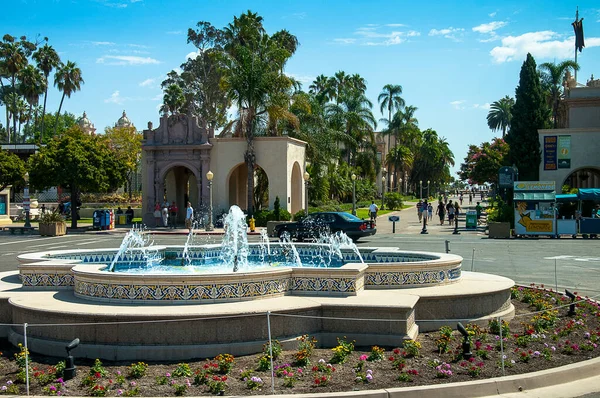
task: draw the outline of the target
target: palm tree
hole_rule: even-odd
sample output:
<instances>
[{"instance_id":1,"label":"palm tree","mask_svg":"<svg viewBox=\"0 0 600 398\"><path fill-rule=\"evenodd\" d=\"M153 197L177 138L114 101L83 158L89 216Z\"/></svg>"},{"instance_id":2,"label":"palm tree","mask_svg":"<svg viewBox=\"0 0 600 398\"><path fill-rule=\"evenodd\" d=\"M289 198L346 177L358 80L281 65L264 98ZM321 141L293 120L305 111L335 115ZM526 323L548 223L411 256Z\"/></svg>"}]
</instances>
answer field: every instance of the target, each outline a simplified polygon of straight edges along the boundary
<instances>
[{"instance_id":1,"label":"palm tree","mask_svg":"<svg viewBox=\"0 0 600 398\"><path fill-rule=\"evenodd\" d=\"M563 89L562 84L565 78L566 73L571 69L575 71L579 71L579 65L575 61L567 60L558 64L552 63L544 63L539 66L541 73L541 78L548 92L549 102L551 103L553 111L553 124L554 128L558 128L558 111L560 100L563 96Z\"/></svg>"},{"instance_id":2,"label":"palm tree","mask_svg":"<svg viewBox=\"0 0 600 398\"><path fill-rule=\"evenodd\" d=\"M2 61L2 70L10 77L10 81L13 94L16 90L17 74L28 64L26 48L22 44L22 42L16 42L14 37L7 34L3 38L3 40L0 46L0 58ZM16 129L17 118L13 116L13 134L16 134L17 128ZM12 103L13 110L17 108L16 100L18 96L12 96L13 104ZM10 143L10 134L9 132L8 137ZM7 119L7 126L9 125L9 121Z\"/></svg>"},{"instance_id":3,"label":"palm tree","mask_svg":"<svg viewBox=\"0 0 600 398\"><path fill-rule=\"evenodd\" d=\"M494 131L502 129L502 138L504 138L508 128L509 130L512 118L512 108L514 105L514 99L509 97L510 96L506 96L500 100L492 103L490 107L490 110L487 116L487 122L490 129Z\"/></svg>"},{"instance_id":4,"label":"palm tree","mask_svg":"<svg viewBox=\"0 0 600 398\"><path fill-rule=\"evenodd\" d=\"M350 82L349 83L350 76L343 71L337 71L333 77L329 78L328 85L330 86L331 96L332 99L335 99L337 105L339 104L343 95L347 90L349 86Z\"/></svg>"},{"instance_id":5,"label":"palm tree","mask_svg":"<svg viewBox=\"0 0 600 398\"><path fill-rule=\"evenodd\" d=\"M173 114L180 113L186 102L186 99L180 86L176 84L171 84L165 89L163 99L163 104L160 109L161 113L166 113L170 112Z\"/></svg>"},{"instance_id":6,"label":"palm tree","mask_svg":"<svg viewBox=\"0 0 600 398\"><path fill-rule=\"evenodd\" d=\"M314 94L319 102L323 104L330 98L331 94L331 87L329 83L330 82L328 77L322 74L318 76L309 87L309 93Z\"/></svg>"},{"instance_id":7,"label":"palm tree","mask_svg":"<svg viewBox=\"0 0 600 398\"><path fill-rule=\"evenodd\" d=\"M37 50L32 57L37 64L37 67L43 72L45 79L45 85L44 98L41 123L40 136L40 145L42 144L43 140L45 125L45 118L47 97L48 87L49 87L48 80L49 76L53 69L57 68L61 62L58 53L50 46L46 44Z\"/></svg>"},{"instance_id":8,"label":"palm tree","mask_svg":"<svg viewBox=\"0 0 600 398\"><path fill-rule=\"evenodd\" d=\"M401 97L402 91L402 85L397 85L388 84L383 87L382 91L378 97L378 102L380 105L380 110L383 115L386 109L388 113L388 127L390 127L392 122L392 113L403 108L405 105L405 100ZM391 149L391 134L388 137L388 147L387 145L388 154ZM388 191L391 187L391 179L388 179Z\"/></svg>"},{"instance_id":9,"label":"palm tree","mask_svg":"<svg viewBox=\"0 0 600 398\"><path fill-rule=\"evenodd\" d=\"M65 96L69 97L75 92L79 90L84 82L81 71L77 66L75 62L67 61L67 64L61 64L58 69L55 75L54 84L63 93L57 113L57 119L54 130L54 135L56 135L58 124L58 120Z\"/></svg>"},{"instance_id":10,"label":"palm tree","mask_svg":"<svg viewBox=\"0 0 600 398\"><path fill-rule=\"evenodd\" d=\"M28 119L28 123L27 127L29 127L33 107L38 105L39 98L46 90L46 81L42 73L32 65L28 65L19 73L20 87L20 91L29 105L29 112L30 116Z\"/></svg>"}]
</instances>

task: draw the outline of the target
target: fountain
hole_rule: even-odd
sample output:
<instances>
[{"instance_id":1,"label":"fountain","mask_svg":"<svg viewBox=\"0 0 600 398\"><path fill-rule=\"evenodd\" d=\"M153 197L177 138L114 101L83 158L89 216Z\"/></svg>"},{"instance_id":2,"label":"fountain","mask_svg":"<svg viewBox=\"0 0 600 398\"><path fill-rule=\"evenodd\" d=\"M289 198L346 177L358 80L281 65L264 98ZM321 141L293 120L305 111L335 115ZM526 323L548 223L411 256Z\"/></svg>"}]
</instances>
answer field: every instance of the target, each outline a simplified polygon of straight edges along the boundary
<instances>
[{"instance_id":1,"label":"fountain","mask_svg":"<svg viewBox=\"0 0 600 398\"><path fill-rule=\"evenodd\" d=\"M245 216L236 205L225 217L225 233L220 244L195 244L193 234L188 235L183 246L147 246L149 240L143 231L130 231L119 249L65 250L22 254L18 257L21 288L0 281L0 290L11 300L0 303L0 323L11 324L86 324L85 329L71 327L29 328L30 350L49 355L61 355L65 343L78 336L82 343L79 349L82 356L123 360L183 360L187 358L213 356L224 350L238 355L260 351L266 337L266 312L300 318L271 318L273 337L285 341L306 333L315 334L325 346L335 346L335 336L347 336L363 345L401 345L403 339L416 337L420 331L432 331L461 319L484 323L496 316L510 317L514 312L510 299L511 280L498 276L461 271L462 257L451 254L403 251L392 247L357 247L343 235L337 235L311 243L272 242L262 233L260 243L247 243ZM22 328L12 327L8 338L15 344L23 340ZM327 317L361 319L362 322L327 321ZM141 334L136 321L150 323ZM394 323L381 324L381 319ZM96 328L89 323L100 322Z\"/></svg>"}]
</instances>

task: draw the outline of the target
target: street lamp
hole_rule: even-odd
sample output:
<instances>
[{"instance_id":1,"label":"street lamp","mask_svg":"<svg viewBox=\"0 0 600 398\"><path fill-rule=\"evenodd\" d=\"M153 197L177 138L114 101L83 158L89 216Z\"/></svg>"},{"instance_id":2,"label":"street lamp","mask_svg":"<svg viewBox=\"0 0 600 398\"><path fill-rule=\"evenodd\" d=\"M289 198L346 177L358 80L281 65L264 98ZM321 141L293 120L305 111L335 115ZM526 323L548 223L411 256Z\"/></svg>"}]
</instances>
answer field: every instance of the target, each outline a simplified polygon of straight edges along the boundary
<instances>
[{"instance_id":1,"label":"street lamp","mask_svg":"<svg viewBox=\"0 0 600 398\"><path fill-rule=\"evenodd\" d=\"M381 207L383 211L384 207L385 201L384 203L385 197L385 186L386 178L384 174L382 177L382 205Z\"/></svg>"},{"instance_id":2,"label":"street lamp","mask_svg":"<svg viewBox=\"0 0 600 398\"><path fill-rule=\"evenodd\" d=\"M430 184L430 180L428 180L427 183L427 196L429 199L430 194L429 196L430 190L429 188Z\"/></svg>"},{"instance_id":3,"label":"street lamp","mask_svg":"<svg viewBox=\"0 0 600 398\"><path fill-rule=\"evenodd\" d=\"M213 205L212 186L212 182L214 175L210 170L206 173L207 181L208 179L209 197L209 202L208 219L208 223L205 228L206 231L212 231L214 230L213 221Z\"/></svg>"},{"instance_id":4,"label":"street lamp","mask_svg":"<svg viewBox=\"0 0 600 398\"><path fill-rule=\"evenodd\" d=\"M24 227L27 228L31 228L30 217L30 206L29 185L29 175L27 171L24 176L25 184L23 201L23 205L26 215L26 217Z\"/></svg>"},{"instance_id":5,"label":"street lamp","mask_svg":"<svg viewBox=\"0 0 600 398\"><path fill-rule=\"evenodd\" d=\"M303 178L305 182L305 215L308 216L308 190L310 175L306 170L303 176L303 177Z\"/></svg>"},{"instance_id":6,"label":"street lamp","mask_svg":"<svg viewBox=\"0 0 600 398\"><path fill-rule=\"evenodd\" d=\"M352 213L355 217L356 215L356 195L355 191L356 185L356 180L357 176L353 173L351 176L352 182L353 182L352 201Z\"/></svg>"},{"instance_id":7,"label":"street lamp","mask_svg":"<svg viewBox=\"0 0 600 398\"><path fill-rule=\"evenodd\" d=\"M419 181L420 189L420 199L424 198L423 197L422 192L422 185L423 181L421 180Z\"/></svg>"}]
</instances>

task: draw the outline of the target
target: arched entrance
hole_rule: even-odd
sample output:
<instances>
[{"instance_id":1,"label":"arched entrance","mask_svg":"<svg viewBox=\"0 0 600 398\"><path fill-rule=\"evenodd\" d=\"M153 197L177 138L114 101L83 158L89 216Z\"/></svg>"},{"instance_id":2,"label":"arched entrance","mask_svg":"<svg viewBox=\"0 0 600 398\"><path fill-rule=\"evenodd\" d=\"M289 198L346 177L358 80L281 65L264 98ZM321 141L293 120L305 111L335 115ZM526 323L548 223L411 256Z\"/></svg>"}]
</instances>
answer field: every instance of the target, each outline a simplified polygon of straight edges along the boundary
<instances>
[{"instance_id":1,"label":"arched entrance","mask_svg":"<svg viewBox=\"0 0 600 398\"><path fill-rule=\"evenodd\" d=\"M291 181L291 185L290 189L291 193L291 211L292 215L303 209L302 208L303 203L302 199L303 177L302 171L300 166L298 162L295 162L292 169ZM308 200L308 198L305 199Z\"/></svg>"},{"instance_id":2,"label":"arched entrance","mask_svg":"<svg viewBox=\"0 0 600 398\"><path fill-rule=\"evenodd\" d=\"M578 169L569 174L563 183L571 188L596 188L600 187L600 170L596 168L590 167Z\"/></svg>"},{"instance_id":3,"label":"arched entrance","mask_svg":"<svg viewBox=\"0 0 600 398\"><path fill-rule=\"evenodd\" d=\"M230 172L227 183L228 191L228 206L236 205L245 211L248 207L248 199L247 195L248 175L247 167L245 163L241 163L234 167ZM254 193L255 211L269 208L269 180L267 174L260 166L256 165L254 172Z\"/></svg>"},{"instance_id":4,"label":"arched entrance","mask_svg":"<svg viewBox=\"0 0 600 398\"><path fill-rule=\"evenodd\" d=\"M179 223L183 222L185 215L185 210L187 201L191 202L192 206L196 208L200 206L200 201L198 195L198 187L199 183L195 175L191 170L184 166L175 166L168 169L164 175L164 193L159 193L158 197L165 201L171 202L175 201L179 210L178 212L177 221Z\"/></svg>"}]
</instances>

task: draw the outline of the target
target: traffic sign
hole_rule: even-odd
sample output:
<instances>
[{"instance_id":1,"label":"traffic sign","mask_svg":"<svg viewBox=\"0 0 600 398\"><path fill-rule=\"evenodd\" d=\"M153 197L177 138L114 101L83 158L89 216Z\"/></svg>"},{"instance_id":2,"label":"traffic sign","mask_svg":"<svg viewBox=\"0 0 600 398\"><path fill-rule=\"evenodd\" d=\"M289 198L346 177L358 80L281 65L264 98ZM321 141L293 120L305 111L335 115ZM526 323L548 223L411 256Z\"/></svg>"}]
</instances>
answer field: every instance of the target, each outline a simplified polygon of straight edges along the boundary
<instances>
[{"instance_id":1,"label":"traffic sign","mask_svg":"<svg viewBox=\"0 0 600 398\"><path fill-rule=\"evenodd\" d=\"M400 217L398 216L389 216L389 221L394 222L398 222L400 219Z\"/></svg>"}]
</instances>

